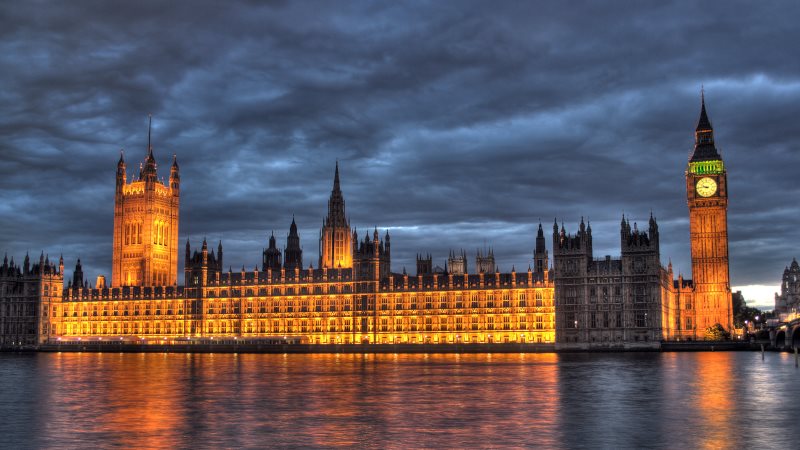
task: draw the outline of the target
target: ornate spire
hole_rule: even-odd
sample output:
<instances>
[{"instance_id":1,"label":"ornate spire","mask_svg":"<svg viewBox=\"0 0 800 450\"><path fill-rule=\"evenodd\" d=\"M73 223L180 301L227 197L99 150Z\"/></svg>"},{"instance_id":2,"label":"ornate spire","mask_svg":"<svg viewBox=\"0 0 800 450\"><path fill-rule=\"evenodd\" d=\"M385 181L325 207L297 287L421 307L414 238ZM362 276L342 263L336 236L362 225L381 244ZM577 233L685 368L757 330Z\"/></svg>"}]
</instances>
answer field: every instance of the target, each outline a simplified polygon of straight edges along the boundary
<instances>
[{"instance_id":1,"label":"ornate spire","mask_svg":"<svg viewBox=\"0 0 800 450\"><path fill-rule=\"evenodd\" d=\"M697 127L696 126L696 131L708 131L713 130L712 126L709 119L707 115L704 99L704 91L701 90L701 109L700 116Z\"/></svg>"},{"instance_id":2,"label":"ornate spire","mask_svg":"<svg viewBox=\"0 0 800 450\"><path fill-rule=\"evenodd\" d=\"M151 135L152 115L149 115L148 136L148 145L147 156L143 166L140 170L140 179L147 181L157 181L157 169L155 160L153 154L151 139Z\"/></svg>"},{"instance_id":3,"label":"ornate spire","mask_svg":"<svg viewBox=\"0 0 800 450\"><path fill-rule=\"evenodd\" d=\"M695 133L695 147L689 162L707 161L720 160L721 158L714 144L713 128L707 114L704 98L704 92L701 90L701 109L699 118Z\"/></svg>"},{"instance_id":4,"label":"ornate spire","mask_svg":"<svg viewBox=\"0 0 800 450\"><path fill-rule=\"evenodd\" d=\"M152 118L152 113L147 116L149 117L148 130L148 158L152 158L153 157L151 141Z\"/></svg>"},{"instance_id":5,"label":"ornate spire","mask_svg":"<svg viewBox=\"0 0 800 450\"><path fill-rule=\"evenodd\" d=\"M284 267L287 269L302 268L303 261L302 256L302 249L300 245L300 240L298 232L298 228L296 224L294 214L292 220L287 238L286 248L285 246L283 255L284 261Z\"/></svg>"},{"instance_id":6,"label":"ornate spire","mask_svg":"<svg viewBox=\"0 0 800 450\"><path fill-rule=\"evenodd\" d=\"M336 160L335 169L335 173L333 190L336 191L340 191L339 170L338 163L338 159Z\"/></svg>"},{"instance_id":7,"label":"ornate spire","mask_svg":"<svg viewBox=\"0 0 800 450\"><path fill-rule=\"evenodd\" d=\"M349 228L345 213L345 204L340 187L340 183L338 161L336 163L334 180L328 207L328 214L324 221L324 226L329 227L345 227Z\"/></svg>"}]
</instances>

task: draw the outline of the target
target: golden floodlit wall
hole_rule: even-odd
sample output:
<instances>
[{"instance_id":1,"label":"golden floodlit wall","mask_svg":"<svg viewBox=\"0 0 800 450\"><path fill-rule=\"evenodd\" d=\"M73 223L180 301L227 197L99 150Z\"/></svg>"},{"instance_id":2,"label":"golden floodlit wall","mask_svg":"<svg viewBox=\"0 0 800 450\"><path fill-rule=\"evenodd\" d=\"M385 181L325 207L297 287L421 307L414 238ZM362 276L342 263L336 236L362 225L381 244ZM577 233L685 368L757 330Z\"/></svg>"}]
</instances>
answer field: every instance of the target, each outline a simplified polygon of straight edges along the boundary
<instances>
[{"instance_id":1,"label":"golden floodlit wall","mask_svg":"<svg viewBox=\"0 0 800 450\"><path fill-rule=\"evenodd\" d=\"M115 195L111 285L115 287L122 286L161 286L177 284L180 178L177 158L173 156L168 185L159 180L152 146L148 141L148 153L137 177L128 183L125 160L121 153L117 168Z\"/></svg>"},{"instance_id":2,"label":"golden floodlit wall","mask_svg":"<svg viewBox=\"0 0 800 450\"><path fill-rule=\"evenodd\" d=\"M209 285L185 288L161 287L152 288L66 289L63 303L53 306L53 334L63 338L85 337L127 340L131 337L150 339L185 337L260 337L277 336L298 337L311 344L354 343L425 343L554 342L553 285L540 281L534 281L531 273L460 275L435 274L423 276L393 275L381 281L378 291L367 292L376 282L352 280L352 270L305 270L283 271L279 273L257 272L219 274Z\"/></svg>"}]
</instances>

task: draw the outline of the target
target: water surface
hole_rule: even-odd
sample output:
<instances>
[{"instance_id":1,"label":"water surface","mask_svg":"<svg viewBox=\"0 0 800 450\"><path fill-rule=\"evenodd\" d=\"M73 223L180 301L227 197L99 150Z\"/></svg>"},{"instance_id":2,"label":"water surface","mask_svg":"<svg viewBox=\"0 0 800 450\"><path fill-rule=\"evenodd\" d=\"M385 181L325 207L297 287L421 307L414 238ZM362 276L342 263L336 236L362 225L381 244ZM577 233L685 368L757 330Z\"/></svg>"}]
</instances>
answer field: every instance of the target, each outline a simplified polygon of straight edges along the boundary
<instances>
[{"instance_id":1,"label":"water surface","mask_svg":"<svg viewBox=\"0 0 800 450\"><path fill-rule=\"evenodd\" d=\"M31 354L0 354L0 448L166 448L287 447L456 448L460 447L635 448L797 448L800 434L800 371L794 367L794 355L767 353L764 362L758 352L717 352L707 353L390 355L115 354L75 353Z\"/></svg>"}]
</instances>

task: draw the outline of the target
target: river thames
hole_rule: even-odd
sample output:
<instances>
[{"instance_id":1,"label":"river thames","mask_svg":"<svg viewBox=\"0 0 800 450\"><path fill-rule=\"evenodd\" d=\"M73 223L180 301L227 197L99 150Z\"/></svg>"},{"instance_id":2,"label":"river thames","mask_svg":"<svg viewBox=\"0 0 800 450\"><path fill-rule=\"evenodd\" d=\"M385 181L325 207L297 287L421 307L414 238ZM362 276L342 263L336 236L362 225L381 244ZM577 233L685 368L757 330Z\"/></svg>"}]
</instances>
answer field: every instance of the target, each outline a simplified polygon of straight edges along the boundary
<instances>
[{"instance_id":1,"label":"river thames","mask_svg":"<svg viewBox=\"0 0 800 450\"><path fill-rule=\"evenodd\" d=\"M0 354L0 448L251 448L278 447L463 448L467 447L624 448L797 448L800 431L800 370L795 368L793 355L756 352L689 353L396 355L130 354L105 353Z\"/></svg>"}]
</instances>

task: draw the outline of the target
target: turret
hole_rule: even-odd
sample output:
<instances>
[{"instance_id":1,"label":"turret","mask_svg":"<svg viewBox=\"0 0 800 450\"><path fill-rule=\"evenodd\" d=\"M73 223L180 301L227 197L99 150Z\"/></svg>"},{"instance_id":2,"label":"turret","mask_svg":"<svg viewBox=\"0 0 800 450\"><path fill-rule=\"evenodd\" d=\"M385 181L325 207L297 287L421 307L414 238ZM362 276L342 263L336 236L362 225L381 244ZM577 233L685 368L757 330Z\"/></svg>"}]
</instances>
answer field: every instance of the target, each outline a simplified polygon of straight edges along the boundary
<instances>
[{"instance_id":1,"label":"turret","mask_svg":"<svg viewBox=\"0 0 800 450\"><path fill-rule=\"evenodd\" d=\"M537 279L544 279L544 274L547 270L549 265L548 254L542 225L540 221L535 242L534 261L535 272Z\"/></svg>"},{"instance_id":2,"label":"turret","mask_svg":"<svg viewBox=\"0 0 800 450\"><path fill-rule=\"evenodd\" d=\"M659 234L657 222L651 211L649 222L649 235L651 240L657 245L659 240Z\"/></svg>"},{"instance_id":3,"label":"turret","mask_svg":"<svg viewBox=\"0 0 800 450\"><path fill-rule=\"evenodd\" d=\"M563 224L559 232L556 224L554 227L554 238L553 247L554 255L558 253L582 254L591 257L592 253L592 242L591 227L587 227L582 217L578 232L573 236L567 233Z\"/></svg>"},{"instance_id":4,"label":"turret","mask_svg":"<svg viewBox=\"0 0 800 450\"><path fill-rule=\"evenodd\" d=\"M294 216L293 217L289 232L287 236L287 243L284 252L284 268L289 269L302 268L303 264L302 249L300 246L300 240L297 227Z\"/></svg>"},{"instance_id":5,"label":"turret","mask_svg":"<svg viewBox=\"0 0 800 450\"><path fill-rule=\"evenodd\" d=\"M449 268L449 272L455 275L463 275L468 273L468 269L467 258L466 254L462 249L459 254L457 254L451 250L447 263Z\"/></svg>"},{"instance_id":6,"label":"turret","mask_svg":"<svg viewBox=\"0 0 800 450\"><path fill-rule=\"evenodd\" d=\"M489 251L485 254L479 249L476 256L476 271L479 273L491 273L495 272L495 261L493 253L493 250L489 249Z\"/></svg>"},{"instance_id":7,"label":"turret","mask_svg":"<svg viewBox=\"0 0 800 450\"><path fill-rule=\"evenodd\" d=\"M281 268L282 263L281 258L282 258L281 251L277 249L275 236L274 238L274 231L270 236L268 246L263 252L262 259L262 270L266 271L267 269L278 270Z\"/></svg>"},{"instance_id":8,"label":"turret","mask_svg":"<svg viewBox=\"0 0 800 450\"><path fill-rule=\"evenodd\" d=\"M217 259L217 271L222 272L223 268L223 247L220 239L218 244Z\"/></svg>"},{"instance_id":9,"label":"turret","mask_svg":"<svg viewBox=\"0 0 800 450\"><path fill-rule=\"evenodd\" d=\"M170 172L170 178L169 180L170 186L173 191L173 195L175 196L179 195L180 182L179 167L177 162L177 158L176 154L173 154L173 161Z\"/></svg>"},{"instance_id":10,"label":"turret","mask_svg":"<svg viewBox=\"0 0 800 450\"><path fill-rule=\"evenodd\" d=\"M124 151L120 149L120 156L117 167L116 180L116 193L121 194L125 185L127 181L126 170L126 165L124 159Z\"/></svg>"},{"instance_id":11,"label":"turret","mask_svg":"<svg viewBox=\"0 0 800 450\"><path fill-rule=\"evenodd\" d=\"M424 257L417 253L416 263L417 269L417 275L431 274L433 271L432 262L432 258L430 254Z\"/></svg>"},{"instance_id":12,"label":"turret","mask_svg":"<svg viewBox=\"0 0 800 450\"><path fill-rule=\"evenodd\" d=\"M72 284L73 287L81 287L83 284L84 276L80 259L78 259L75 268L73 275Z\"/></svg>"},{"instance_id":13,"label":"turret","mask_svg":"<svg viewBox=\"0 0 800 450\"><path fill-rule=\"evenodd\" d=\"M658 236L658 226L656 220L651 214L648 225L648 231L640 230L635 222L632 228L627 219L621 226L621 251L623 259L627 256L632 255L646 256L655 258L650 263L654 265L660 264L660 256Z\"/></svg>"}]
</instances>

